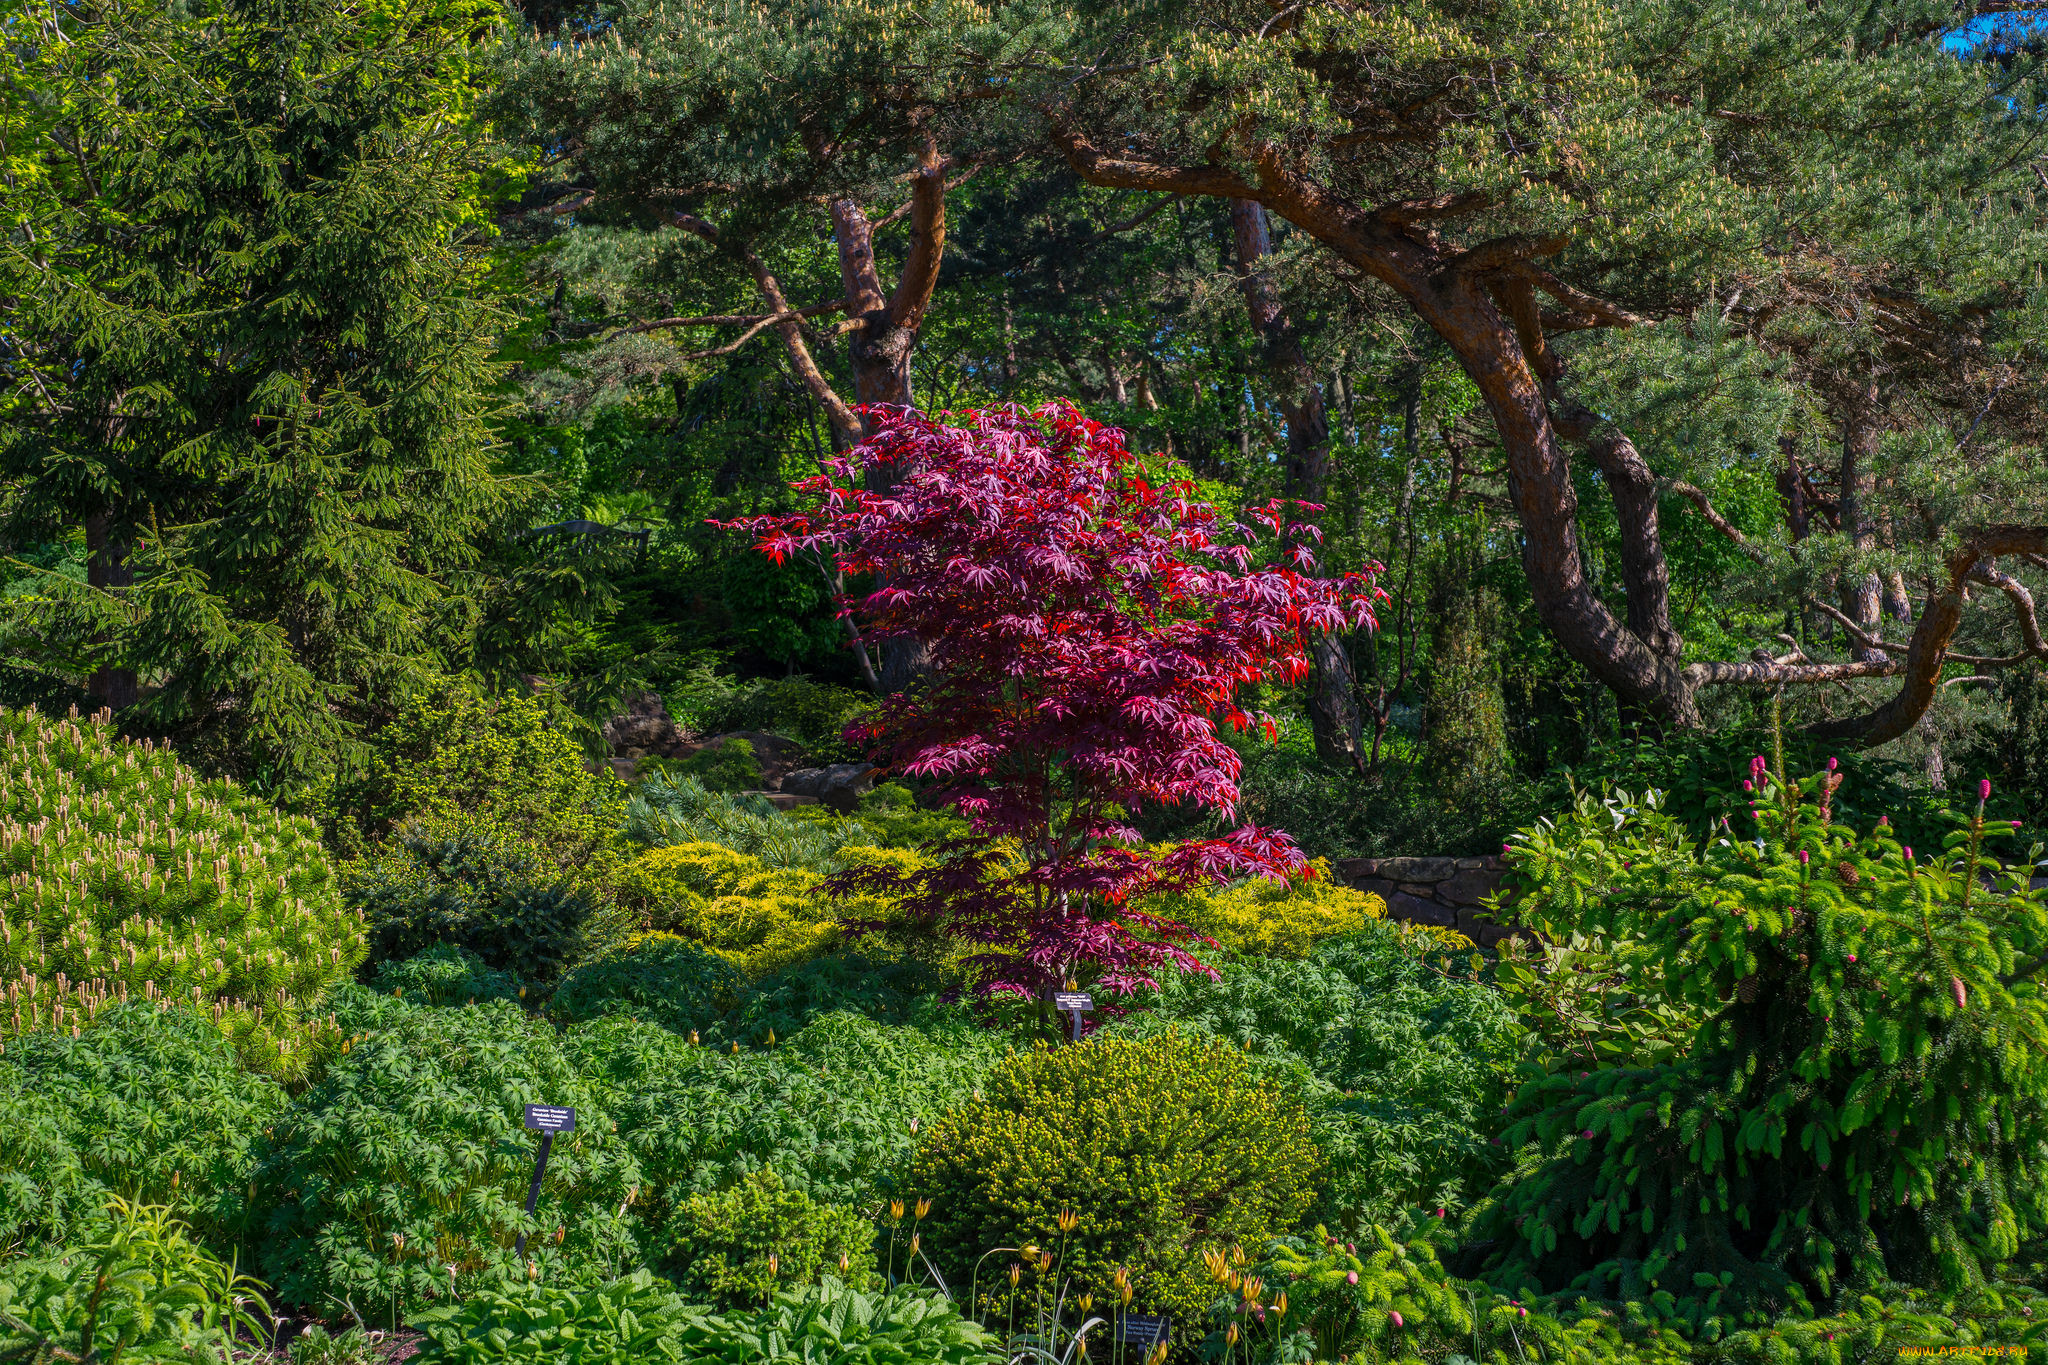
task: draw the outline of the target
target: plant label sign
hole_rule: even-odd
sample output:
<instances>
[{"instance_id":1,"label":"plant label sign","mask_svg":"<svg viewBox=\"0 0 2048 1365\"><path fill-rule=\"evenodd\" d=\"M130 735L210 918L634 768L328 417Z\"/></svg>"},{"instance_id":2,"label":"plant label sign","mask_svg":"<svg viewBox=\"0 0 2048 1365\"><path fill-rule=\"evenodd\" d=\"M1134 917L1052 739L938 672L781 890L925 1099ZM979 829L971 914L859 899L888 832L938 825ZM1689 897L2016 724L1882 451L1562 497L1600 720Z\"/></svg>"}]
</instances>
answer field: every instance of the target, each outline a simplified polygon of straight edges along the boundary
<instances>
[{"instance_id":1,"label":"plant label sign","mask_svg":"<svg viewBox=\"0 0 2048 1365\"><path fill-rule=\"evenodd\" d=\"M1088 993L1064 991L1053 991L1051 997L1055 1009L1068 1015L1071 1022L1072 1040L1078 1042L1080 1038L1082 1013L1094 1011L1093 999Z\"/></svg>"},{"instance_id":2,"label":"plant label sign","mask_svg":"<svg viewBox=\"0 0 2048 1365\"><path fill-rule=\"evenodd\" d=\"M574 1131L576 1126L574 1107L530 1104L525 1105L525 1128L549 1134Z\"/></svg>"},{"instance_id":3,"label":"plant label sign","mask_svg":"<svg viewBox=\"0 0 2048 1365\"><path fill-rule=\"evenodd\" d=\"M524 1108L526 1129L539 1131L541 1135L535 1167L525 1206L526 1216L531 1219L535 1211L553 1139L557 1133L575 1131L575 1111L573 1107L544 1105L528 1103ZM524 1257L526 1238L523 1230L516 1239L516 1256Z\"/></svg>"},{"instance_id":4,"label":"plant label sign","mask_svg":"<svg viewBox=\"0 0 2048 1365\"><path fill-rule=\"evenodd\" d=\"M1149 1316L1127 1313L1119 1326L1119 1339L1123 1344L1139 1346L1148 1350L1166 1341L1170 1327L1170 1318L1166 1316Z\"/></svg>"}]
</instances>

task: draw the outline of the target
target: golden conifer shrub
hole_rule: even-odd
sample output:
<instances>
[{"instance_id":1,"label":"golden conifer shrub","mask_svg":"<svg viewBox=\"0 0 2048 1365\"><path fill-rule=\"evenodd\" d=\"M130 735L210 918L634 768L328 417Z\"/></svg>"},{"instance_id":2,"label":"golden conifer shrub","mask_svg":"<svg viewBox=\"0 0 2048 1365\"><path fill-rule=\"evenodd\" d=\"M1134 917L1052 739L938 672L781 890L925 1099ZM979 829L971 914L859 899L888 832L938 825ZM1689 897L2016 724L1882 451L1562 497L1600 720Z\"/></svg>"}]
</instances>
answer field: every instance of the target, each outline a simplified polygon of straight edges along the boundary
<instances>
[{"instance_id":1,"label":"golden conifer shrub","mask_svg":"<svg viewBox=\"0 0 2048 1365\"><path fill-rule=\"evenodd\" d=\"M361 917L342 908L336 875L309 821L286 816L227 782L203 780L162 746L119 738L107 712L58 718L0 708L0 993L0 1035L50 1028L76 1032L111 1002L141 998L198 1008L222 1028L248 1064L288 1079L302 1074L334 1030L317 1008L329 985L350 975L366 951Z\"/></svg>"}]
</instances>

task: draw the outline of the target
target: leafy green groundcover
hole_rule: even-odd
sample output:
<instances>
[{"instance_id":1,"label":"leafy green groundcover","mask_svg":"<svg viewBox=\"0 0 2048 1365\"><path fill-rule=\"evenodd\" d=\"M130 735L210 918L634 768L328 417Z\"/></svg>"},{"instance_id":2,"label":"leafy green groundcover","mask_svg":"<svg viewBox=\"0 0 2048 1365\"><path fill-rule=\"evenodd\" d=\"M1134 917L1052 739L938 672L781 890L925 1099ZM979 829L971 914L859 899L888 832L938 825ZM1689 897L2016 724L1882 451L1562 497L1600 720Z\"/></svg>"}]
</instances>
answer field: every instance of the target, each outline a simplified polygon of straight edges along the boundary
<instances>
[{"instance_id":1,"label":"leafy green groundcover","mask_svg":"<svg viewBox=\"0 0 2048 1365\"><path fill-rule=\"evenodd\" d=\"M761 1312L716 1314L694 1305L644 1270L602 1286L578 1289L535 1283L498 1293L475 1293L461 1304L420 1314L414 1322L428 1334L419 1365L514 1365L647 1365L654 1362L745 1362L749 1365L976 1365L998 1359L993 1338L936 1293L900 1286L880 1294L864 1294L830 1277L816 1287L782 1295Z\"/></svg>"}]
</instances>

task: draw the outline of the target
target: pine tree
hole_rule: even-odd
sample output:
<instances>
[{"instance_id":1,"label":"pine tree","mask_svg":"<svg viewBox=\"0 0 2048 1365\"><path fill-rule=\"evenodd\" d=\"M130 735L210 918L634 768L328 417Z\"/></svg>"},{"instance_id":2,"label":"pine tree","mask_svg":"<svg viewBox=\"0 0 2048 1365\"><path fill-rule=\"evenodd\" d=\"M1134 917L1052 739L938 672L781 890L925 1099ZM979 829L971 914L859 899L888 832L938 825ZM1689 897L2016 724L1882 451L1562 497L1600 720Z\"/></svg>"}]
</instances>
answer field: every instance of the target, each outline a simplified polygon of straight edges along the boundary
<instances>
[{"instance_id":1,"label":"pine tree","mask_svg":"<svg viewBox=\"0 0 2048 1365\"><path fill-rule=\"evenodd\" d=\"M459 581L477 531L511 494L490 463L491 347L502 318L488 291L476 206L490 166L468 108L493 11L468 0L326 5L294 0L223 0L170 10L113 2L16 13L21 74L0 96L13 185L0 282L11 324L0 360L5 537L17 545L83 525L91 554L88 586L53 580L32 613L33 668L84 681L132 727L172 735L226 767L283 781L321 769L367 715L445 657L466 617Z\"/></svg>"}]
</instances>

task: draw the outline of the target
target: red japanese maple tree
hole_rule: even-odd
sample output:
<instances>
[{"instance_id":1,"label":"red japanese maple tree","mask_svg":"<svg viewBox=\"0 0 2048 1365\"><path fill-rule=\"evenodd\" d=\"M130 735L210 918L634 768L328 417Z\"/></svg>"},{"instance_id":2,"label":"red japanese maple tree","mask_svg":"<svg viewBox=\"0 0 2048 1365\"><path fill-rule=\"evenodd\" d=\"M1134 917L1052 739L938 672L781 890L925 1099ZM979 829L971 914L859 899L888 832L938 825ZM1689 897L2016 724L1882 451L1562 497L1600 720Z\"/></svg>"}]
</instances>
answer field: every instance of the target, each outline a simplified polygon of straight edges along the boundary
<instances>
[{"instance_id":1,"label":"red japanese maple tree","mask_svg":"<svg viewBox=\"0 0 2048 1365\"><path fill-rule=\"evenodd\" d=\"M1306 674L1309 633L1373 624L1369 576L1315 577L1311 528L1287 524L1277 501L1227 523L1183 481L1148 483L1120 433L1062 405L967 412L954 427L913 412L891 414L872 437L796 487L819 500L809 513L739 522L771 557L829 552L848 575L870 575L877 589L845 604L873 639L910 638L923 644L931 670L921 685L887 699L854 736L899 771L936 781L938 796L968 817L972 835L936 848L932 867L906 875L868 868L834 878L835 891L889 895L918 923L982 946L970 961L984 990L1027 994L1076 976L1117 994L1151 983L1159 968L1206 970L1190 950L1200 937L1133 904L1143 894L1247 876L1304 876L1307 863L1285 833L1248 826L1161 852L1143 850L1130 818L1148 803L1196 803L1235 818L1241 762L1216 725L1274 724L1239 707L1239 688L1265 679L1291 683ZM894 475L887 492L868 491L863 475L877 465Z\"/></svg>"}]
</instances>

